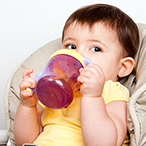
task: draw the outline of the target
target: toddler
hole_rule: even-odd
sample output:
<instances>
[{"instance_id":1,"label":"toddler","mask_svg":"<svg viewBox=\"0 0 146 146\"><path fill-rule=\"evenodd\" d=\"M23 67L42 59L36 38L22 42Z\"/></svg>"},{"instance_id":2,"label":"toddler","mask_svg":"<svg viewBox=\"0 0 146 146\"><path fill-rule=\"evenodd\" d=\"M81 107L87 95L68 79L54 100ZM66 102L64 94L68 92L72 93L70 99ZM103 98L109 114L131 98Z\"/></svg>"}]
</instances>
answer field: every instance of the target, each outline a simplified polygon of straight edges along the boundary
<instances>
[{"instance_id":1,"label":"toddler","mask_svg":"<svg viewBox=\"0 0 146 146\"><path fill-rule=\"evenodd\" d=\"M139 44L139 35L137 26L130 17L119 9L113 6L104 4L94 4L79 9L72 14L65 23L62 36L62 49L72 49L76 51L86 58L90 59L93 63L88 65L84 68L80 69L80 73L78 80L81 84L80 90L75 93L73 101L67 108L59 109L49 109L40 103L36 104L38 99L35 94L26 91L26 87L35 88L36 84L35 80L30 75L33 71L33 69L28 69L23 72L23 80L20 86L20 101L14 123L14 132L15 140L18 146L24 143L33 143L39 146L115 146L126 145L125 140L127 132L126 117L127 119L127 103L129 96L129 91L122 85L118 81L118 79L127 76L132 72L135 65L134 57L135 57Z\"/></svg>"}]
</instances>

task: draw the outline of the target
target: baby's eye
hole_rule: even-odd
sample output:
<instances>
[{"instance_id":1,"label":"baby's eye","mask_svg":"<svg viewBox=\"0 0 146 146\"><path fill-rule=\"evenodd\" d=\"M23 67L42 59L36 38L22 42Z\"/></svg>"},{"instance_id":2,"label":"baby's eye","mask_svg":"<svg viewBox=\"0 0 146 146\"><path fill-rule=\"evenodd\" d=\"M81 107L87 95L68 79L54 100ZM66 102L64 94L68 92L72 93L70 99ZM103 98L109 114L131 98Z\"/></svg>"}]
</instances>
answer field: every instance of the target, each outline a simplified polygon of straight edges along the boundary
<instances>
[{"instance_id":1,"label":"baby's eye","mask_svg":"<svg viewBox=\"0 0 146 146\"><path fill-rule=\"evenodd\" d=\"M93 50L91 51L98 52L102 50L98 47L94 47L90 49Z\"/></svg>"},{"instance_id":2,"label":"baby's eye","mask_svg":"<svg viewBox=\"0 0 146 146\"><path fill-rule=\"evenodd\" d=\"M77 47L75 45L71 44L67 46L67 48L72 49L76 49Z\"/></svg>"}]
</instances>

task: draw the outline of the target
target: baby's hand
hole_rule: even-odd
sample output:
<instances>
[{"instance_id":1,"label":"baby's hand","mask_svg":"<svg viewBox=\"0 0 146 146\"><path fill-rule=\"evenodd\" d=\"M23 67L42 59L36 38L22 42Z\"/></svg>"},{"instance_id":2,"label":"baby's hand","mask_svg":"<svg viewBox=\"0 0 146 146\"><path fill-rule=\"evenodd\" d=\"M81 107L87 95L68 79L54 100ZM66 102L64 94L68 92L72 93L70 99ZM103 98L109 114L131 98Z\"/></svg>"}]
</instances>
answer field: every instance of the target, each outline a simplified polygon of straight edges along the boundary
<instances>
[{"instance_id":1,"label":"baby's hand","mask_svg":"<svg viewBox=\"0 0 146 146\"><path fill-rule=\"evenodd\" d=\"M80 71L80 76L78 77L78 81L82 83L81 88L80 86L80 91L82 95L83 96L94 97L98 97L102 95L104 85L105 81L105 77L103 72L101 68L98 65L94 64L90 64L84 68L81 68Z\"/></svg>"},{"instance_id":2,"label":"baby's hand","mask_svg":"<svg viewBox=\"0 0 146 146\"><path fill-rule=\"evenodd\" d=\"M36 86L36 81L32 78L30 76L31 73L33 73L33 69L26 69L23 73L22 75L23 79L23 80L20 84L19 86L20 90L20 100L21 104L28 107L32 107L36 106L37 100L38 100L36 94L34 93L33 95L32 91L26 91L26 88L35 88Z\"/></svg>"}]
</instances>

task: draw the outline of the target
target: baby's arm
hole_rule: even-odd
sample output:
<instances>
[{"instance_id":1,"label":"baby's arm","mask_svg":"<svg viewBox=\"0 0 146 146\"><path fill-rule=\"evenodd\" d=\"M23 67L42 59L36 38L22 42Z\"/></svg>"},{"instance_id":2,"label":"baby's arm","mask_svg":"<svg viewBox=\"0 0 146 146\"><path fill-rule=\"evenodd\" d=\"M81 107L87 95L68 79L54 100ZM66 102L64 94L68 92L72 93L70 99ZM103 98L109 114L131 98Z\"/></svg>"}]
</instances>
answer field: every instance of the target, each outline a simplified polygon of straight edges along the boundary
<instances>
[{"instance_id":1,"label":"baby's arm","mask_svg":"<svg viewBox=\"0 0 146 146\"><path fill-rule=\"evenodd\" d=\"M99 66L92 64L86 67L86 68L82 70L78 79L82 84L80 91L81 91L83 98L82 96L81 105L81 123L83 138L86 146L96 146L100 145L105 146L117 146L122 145L123 142L126 136L127 129L126 128L126 103L121 101L112 102L106 105L105 104L102 96L103 88L105 82L105 78L101 69Z\"/></svg>"},{"instance_id":2,"label":"baby's arm","mask_svg":"<svg viewBox=\"0 0 146 146\"><path fill-rule=\"evenodd\" d=\"M34 79L30 77L30 75L33 71L32 69L28 69L24 71L23 76L23 80L21 84L20 85L20 101L16 114L14 122L14 137L16 142L18 146L20 145L22 146L24 142L25 143L32 143L37 137L41 131L40 118L43 111L42 107L38 105L37 104L37 99L35 92L32 96L32 92L27 92L26 89L27 87L31 88L35 88L36 84L35 80Z\"/></svg>"}]
</instances>

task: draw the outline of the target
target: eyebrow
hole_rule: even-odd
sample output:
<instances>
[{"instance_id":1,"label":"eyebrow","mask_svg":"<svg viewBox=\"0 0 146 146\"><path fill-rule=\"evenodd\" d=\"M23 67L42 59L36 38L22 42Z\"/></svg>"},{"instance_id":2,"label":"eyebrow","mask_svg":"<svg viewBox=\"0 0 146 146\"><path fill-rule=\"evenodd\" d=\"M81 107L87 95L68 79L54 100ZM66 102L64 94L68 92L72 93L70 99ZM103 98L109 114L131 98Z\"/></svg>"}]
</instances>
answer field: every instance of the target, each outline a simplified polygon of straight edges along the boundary
<instances>
[{"instance_id":1,"label":"eyebrow","mask_svg":"<svg viewBox=\"0 0 146 146\"><path fill-rule=\"evenodd\" d=\"M90 39L92 40L88 40L92 42L97 42L101 44L106 47L108 46L103 42L97 39Z\"/></svg>"},{"instance_id":2,"label":"eyebrow","mask_svg":"<svg viewBox=\"0 0 146 146\"><path fill-rule=\"evenodd\" d=\"M63 41L74 40L76 39L73 38L65 38L67 39L63 39Z\"/></svg>"}]
</instances>

